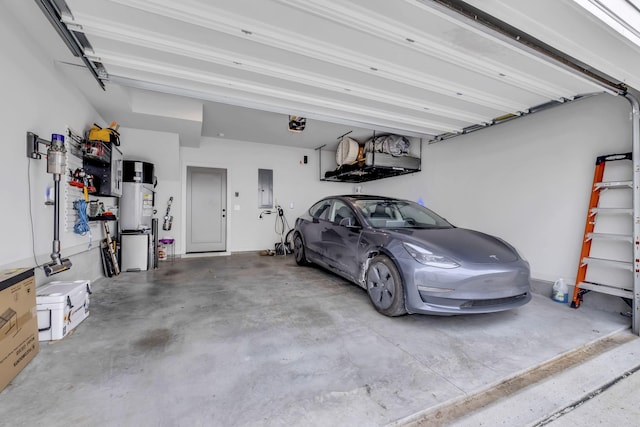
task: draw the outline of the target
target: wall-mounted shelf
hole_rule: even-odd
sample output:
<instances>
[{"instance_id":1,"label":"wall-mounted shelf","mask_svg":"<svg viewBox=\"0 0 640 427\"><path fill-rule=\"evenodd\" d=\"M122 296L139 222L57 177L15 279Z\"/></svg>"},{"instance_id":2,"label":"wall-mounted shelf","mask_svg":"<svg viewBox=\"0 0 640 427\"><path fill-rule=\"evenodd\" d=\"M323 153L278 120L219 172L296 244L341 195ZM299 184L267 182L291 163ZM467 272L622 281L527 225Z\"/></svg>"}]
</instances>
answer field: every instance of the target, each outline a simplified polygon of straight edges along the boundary
<instances>
[{"instance_id":1,"label":"wall-mounted shelf","mask_svg":"<svg viewBox=\"0 0 640 427\"><path fill-rule=\"evenodd\" d=\"M100 216L95 216L93 217L89 216L88 219L90 221L116 221L117 219L118 218L114 215L98 215Z\"/></svg>"},{"instance_id":2,"label":"wall-mounted shelf","mask_svg":"<svg viewBox=\"0 0 640 427\"><path fill-rule=\"evenodd\" d=\"M109 164L111 160L111 154L112 148L110 143L106 143L102 141L96 141L88 140L84 143L83 152L84 159L91 161L97 162L103 164Z\"/></svg>"}]
</instances>

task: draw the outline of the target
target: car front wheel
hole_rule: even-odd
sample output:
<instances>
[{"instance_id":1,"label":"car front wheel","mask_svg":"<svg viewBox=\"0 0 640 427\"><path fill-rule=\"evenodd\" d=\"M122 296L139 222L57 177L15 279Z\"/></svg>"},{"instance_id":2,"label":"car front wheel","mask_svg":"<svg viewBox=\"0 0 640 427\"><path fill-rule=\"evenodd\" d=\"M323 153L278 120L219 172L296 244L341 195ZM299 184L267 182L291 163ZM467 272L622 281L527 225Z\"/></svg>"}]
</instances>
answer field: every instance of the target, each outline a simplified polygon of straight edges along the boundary
<instances>
[{"instance_id":1,"label":"car front wheel","mask_svg":"<svg viewBox=\"0 0 640 427\"><path fill-rule=\"evenodd\" d=\"M293 247L295 260L298 265L304 266L309 264L309 263L306 257L305 250L302 238L299 233L295 233L293 240Z\"/></svg>"},{"instance_id":2,"label":"car front wheel","mask_svg":"<svg viewBox=\"0 0 640 427\"><path fill-rule=\"evenodd\" d=\"M391 259L383 255L378 255L371 260L367 272L367 288L368 294L376 310L381 313L388 316L398 316L406 314L403 285L400 275L395 265Z\"/></svg>"}]
</instances>

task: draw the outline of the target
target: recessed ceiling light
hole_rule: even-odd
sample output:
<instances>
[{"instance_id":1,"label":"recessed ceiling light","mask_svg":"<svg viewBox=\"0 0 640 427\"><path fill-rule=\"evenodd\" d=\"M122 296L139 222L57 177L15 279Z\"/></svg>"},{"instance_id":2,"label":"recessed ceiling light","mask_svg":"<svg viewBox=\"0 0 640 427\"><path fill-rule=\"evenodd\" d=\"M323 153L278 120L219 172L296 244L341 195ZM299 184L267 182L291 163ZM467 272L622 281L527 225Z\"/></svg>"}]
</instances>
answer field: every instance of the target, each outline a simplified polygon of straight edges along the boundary
<instances>
[{"instance_id":1,"label":"recessed ceiling light","mask_svg":"<svg viewBox=\"0 0 640 427\"><path fill-rule=\"evenodd\" d=\"M223 137L226 135L224 133L220 132L219 134L218 132L218 137Z\"/></svg>"}]
</instances>

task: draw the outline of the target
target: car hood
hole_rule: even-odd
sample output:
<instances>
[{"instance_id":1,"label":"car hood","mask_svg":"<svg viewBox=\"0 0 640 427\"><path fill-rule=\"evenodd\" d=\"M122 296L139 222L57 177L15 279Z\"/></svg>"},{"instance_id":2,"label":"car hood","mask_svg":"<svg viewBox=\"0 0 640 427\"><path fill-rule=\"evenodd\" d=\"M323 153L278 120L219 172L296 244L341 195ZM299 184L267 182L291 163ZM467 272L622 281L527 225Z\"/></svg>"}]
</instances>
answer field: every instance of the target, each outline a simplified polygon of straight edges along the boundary
<instances>
[{"instance_id":1,"label":"car hood","mask_svg":"<svg viewBox=\"0 0 640 427\"><path fill-rule=\"evenodd\" d=\"M442 229L410 229L386 230L393 236L405 242L412 243L438 254L447 256L459 261L473 263L491 263L512 262L518 260L519 256L513 248L498 238L476 231L458 228Z\"/></svg>"}]
</instances>

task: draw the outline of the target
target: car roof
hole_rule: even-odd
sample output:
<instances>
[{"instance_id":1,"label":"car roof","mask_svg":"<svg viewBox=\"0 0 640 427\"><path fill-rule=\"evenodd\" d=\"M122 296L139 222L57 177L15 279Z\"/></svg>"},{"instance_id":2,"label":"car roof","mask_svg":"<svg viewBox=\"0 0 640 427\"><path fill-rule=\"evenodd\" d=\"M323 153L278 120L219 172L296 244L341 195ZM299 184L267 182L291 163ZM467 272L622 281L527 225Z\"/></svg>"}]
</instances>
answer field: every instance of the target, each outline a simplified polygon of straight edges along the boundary
<instances>
[{"instance_id":1,"label":"car roof","mask_svg":"<svg viewBox=\"0 0 640 427\"><path fill-rule=\"evenodd\" d=\"M349 195L343 195L327 197L328 198L335 197L344 198L352 201L361 200L368 200L372 199L379 200L387 200L391 201L396 200L402 200L404 199L400 199L391 197L376 195L351 194L347 194Z\"/></svg>"}]
</instances>

